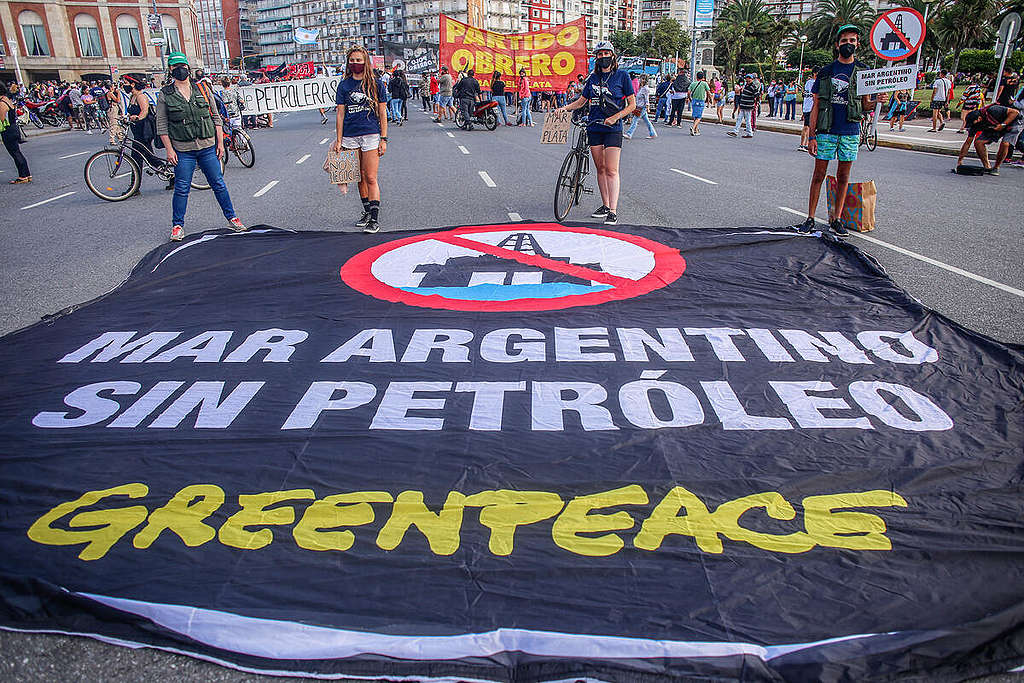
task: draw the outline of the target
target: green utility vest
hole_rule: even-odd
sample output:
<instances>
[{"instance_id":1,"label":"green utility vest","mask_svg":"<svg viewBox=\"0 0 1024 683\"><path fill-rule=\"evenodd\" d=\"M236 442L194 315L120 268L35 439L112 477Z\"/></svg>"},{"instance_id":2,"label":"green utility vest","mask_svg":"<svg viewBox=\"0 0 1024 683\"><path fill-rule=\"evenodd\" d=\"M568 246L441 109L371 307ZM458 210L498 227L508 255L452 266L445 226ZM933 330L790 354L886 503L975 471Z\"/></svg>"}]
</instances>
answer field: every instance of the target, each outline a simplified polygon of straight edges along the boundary
<instances>
[{"instance_id":1,"label":"green utility vest","mask_svg":"<svg viewBox=\"0 0 1024 683\"><path fill-rule=\"evenodd\" d=\"M833 120L833 109L831 105L832 96L834 88L831 77L831 69L827 67L819 72L817 81L819 106L816 127L816 132L828 133L832 126ZM860 122L863 115L861 97L857 94L856 81L858 72L867 66L859 61L855 61L847 93L847 120L851 122Z\"/></svg>"},{"instance_id":2,"label":"green utility vest","mask_svg":"<svg viewBox=\"0 0 1024 683\"><path fill-rule=\"evenodd\" d=\"M168 119L168 135L173 140L181 142L188 142L200 139L207 139L215 137L215 129L211 114L209 101L200 91L197 83L192 83L192 91L190 100L186 100L172 84L160 89L165 99Z\"/></svg>"}]
</instances>

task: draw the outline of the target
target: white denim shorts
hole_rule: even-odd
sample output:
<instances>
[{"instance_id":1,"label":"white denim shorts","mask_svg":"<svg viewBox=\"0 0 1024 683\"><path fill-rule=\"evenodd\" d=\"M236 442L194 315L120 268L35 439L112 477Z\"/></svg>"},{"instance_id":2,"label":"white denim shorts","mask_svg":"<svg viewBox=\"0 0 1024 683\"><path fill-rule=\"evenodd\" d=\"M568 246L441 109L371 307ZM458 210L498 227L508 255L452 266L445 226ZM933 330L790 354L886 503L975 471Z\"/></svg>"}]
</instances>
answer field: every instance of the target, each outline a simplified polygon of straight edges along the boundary
<instances>
[{"instance_id":1,"label":"white denim shorts","mask_svg":"<svg viewBox=\"0 0 1024 683\"><path fill-rule=\"evenodd\" d=\"M342 141L342 149L359 149L362 151L370 151L378 149L380 141L380 134L369 134L358 136L343 136Z\"/></svg>"}]
</instances>

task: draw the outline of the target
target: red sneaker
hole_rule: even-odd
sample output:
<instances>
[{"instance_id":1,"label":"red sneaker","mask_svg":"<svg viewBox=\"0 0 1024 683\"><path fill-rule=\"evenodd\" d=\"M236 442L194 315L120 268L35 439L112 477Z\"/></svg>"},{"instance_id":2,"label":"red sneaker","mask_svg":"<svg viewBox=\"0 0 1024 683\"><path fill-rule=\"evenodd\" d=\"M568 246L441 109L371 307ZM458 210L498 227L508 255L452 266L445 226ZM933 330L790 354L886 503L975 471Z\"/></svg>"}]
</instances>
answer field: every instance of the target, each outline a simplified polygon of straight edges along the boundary
<instances>
[{"instance_id":1,"label":"red sneaker","mask_svg":"<svg viewBox=\"0 0 1024 683\"><path fill-rule=\"evenodd\" d=\"M184 238L184 233L183 226L180 225L176 225L172 227L170 235L170 241L180 241Z\"/></svg>"},{"instance_id":2,"label":"red sneaker","mask_svg":"<svg viewBox=\"0 0 1024 683\"><path fill-rule=\"evenodd\" d=\"M236 217L229 220L229 228L236 232L241 232L247 230L246 226L241 222L239 218Z\"/></svg>"}]
</instances>

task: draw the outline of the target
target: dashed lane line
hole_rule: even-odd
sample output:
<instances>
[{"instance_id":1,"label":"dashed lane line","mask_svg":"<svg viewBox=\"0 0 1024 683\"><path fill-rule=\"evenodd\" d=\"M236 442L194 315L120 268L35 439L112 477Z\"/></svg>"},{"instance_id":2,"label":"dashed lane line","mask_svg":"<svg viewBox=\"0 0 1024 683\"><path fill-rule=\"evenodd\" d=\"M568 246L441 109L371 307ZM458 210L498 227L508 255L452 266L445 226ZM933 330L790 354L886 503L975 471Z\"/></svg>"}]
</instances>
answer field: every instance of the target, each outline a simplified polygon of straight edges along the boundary
<instances>
[{"instance_id":1,"label":"dashed lane line","mask_svg":"<svg viewBox=\"0 0 1024 683\"><path fill-rule=\"evenodd\" d=\"M329 141L329 137L325 137L317 144L322 145L323 145L327 143Z\"/></svg>"},{"instance_id":2,"label":"dashed lane line","mask_svg":"<svg viewBox=\"0 0 1024 683\"><path fill-rule=\"evenodd\" d=\"M521 215L515 212L508 212L508 218L513 221L521 221L522 219Z\"/></svg>"},{"instance_id":3,"label":"dashed lane line","mask_svg":"<svg viewBox=\"0 0 1024 683\"><path fill-rule=\"evenodd\" d=\"M454 138L455 136L454 134L450 132L446 132L446 135L451 138Z\"/></svg>"},{"instance_id":4,"label":"dashed lane line","mask_svg":"<svg viewBox=\"0 0 1024 683\"><path fill-rule=\"evenodd\" d=\"M254 194L253 197L259 197L265 194L276 185L280 182L277 180L272 180Z\"/></svg>"},{"instance_id":5,"label":"dashed lane line","mask_svg":"<svg viewBox=\"0 0 1024 683\"><path fill-rule=\"evenodd\" d=\"M58 200L71 195L76 194L77 191L70 191L54 197L47 199L22 207L21 206L21 210L25 210L33 208Z\"/></svg>"},{"instance_id":6,"label":"dashed lane line","mask_svg":"<svg viewBox=\"0 0 1024 683\"><path fill-rule=\"evenodd\" d=\"M310 154L306 154L301 157L294 163L298 164L302 164L312 156Z\"/></svg>"},{"instance_id":7,"label":"dashed lane line","mask_svg":"<svg viewBox=\"0 0 1024 683\"><path fill-rule=\"evenodd\" d=\"M670 168L671 171L682 175L699 181L711 185L717 185L718 183L710 180L675 168Z\"/></svg>"},{"instance_id":8,"label":"dashed lane line","mask_svg":"<svg viewBox=\"0 0 1024 683\"><path fill-rule=\"evenodd\" d=\"M496 187L496 184L491 178L485 171L478 171L478 174L486 185L489 187Z\"/></svg>"},{"instance_id":9,"label":"dashed lane line","mask_svg":"<svg viewBox=\"0 0 1024 683\"><path fill-rule=\"evenodd\" d=\"M459 145L458 148L461 152L461 153L465 155L469 155L470 153L468 149L465 146Z\"/></svg>"},{"instance_id":10,"label":"dashed lane line","mask_svg":"<svg viewBox=\"0 0 1024 683\"><path fill-rule=\"evenodd\" d=\"M70 158L87 154L91 152L88 150L84 151L61 156L57 158L61 160Z\"/></svg>"},{"instance_id":11,"label":"dashed lane line","mask_svg":"<svg viewBox=\"0 0 1024 683\"><path fill-rule=\"evenodd\" d=\"M1024 290L1019 289L993 280L931 258L889 243L874 237L858 232L851 232L850 234L871 243L894 251L969 279L991 286L1019 297L1024 298ZM798 216L805 217L807 213L790 208L779 206L781 210ZM823 224L828 223L816 217L817 221Z\"/></svg>"}]
</instances>

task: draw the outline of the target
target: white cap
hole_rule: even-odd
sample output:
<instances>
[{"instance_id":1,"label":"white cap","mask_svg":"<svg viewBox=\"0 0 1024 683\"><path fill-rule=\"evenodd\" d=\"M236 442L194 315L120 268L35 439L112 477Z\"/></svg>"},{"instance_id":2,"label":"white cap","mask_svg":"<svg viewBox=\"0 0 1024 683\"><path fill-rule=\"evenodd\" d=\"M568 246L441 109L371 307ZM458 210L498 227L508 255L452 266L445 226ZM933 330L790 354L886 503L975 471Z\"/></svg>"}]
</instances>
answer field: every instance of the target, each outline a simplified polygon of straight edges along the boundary
<instances>
[{"instance_id":1,"label":"white cap","mask_svg":"<svg viewBox=\"0 0 1024 683\"><path fill-rule=\"evenodd\" d=\"M613 54L617 54L613 45L610 41L601 41L596 44L594 51L595 53L602 50L610 50Z\"/></svg>"}]
</instances>

